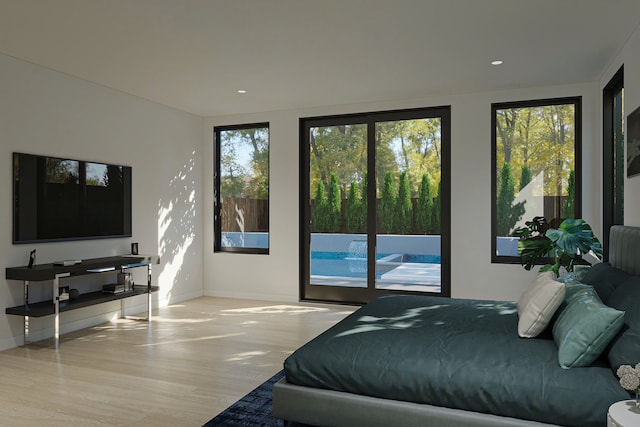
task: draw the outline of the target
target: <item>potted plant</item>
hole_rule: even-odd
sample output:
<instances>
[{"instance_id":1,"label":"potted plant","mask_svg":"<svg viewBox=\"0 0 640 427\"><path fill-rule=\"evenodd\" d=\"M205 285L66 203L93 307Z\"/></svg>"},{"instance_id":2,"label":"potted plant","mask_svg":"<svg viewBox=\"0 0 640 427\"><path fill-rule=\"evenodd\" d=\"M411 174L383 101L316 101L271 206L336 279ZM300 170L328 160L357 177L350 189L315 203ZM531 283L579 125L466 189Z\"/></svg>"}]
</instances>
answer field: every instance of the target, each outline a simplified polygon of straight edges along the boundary
<instances>
[{"instance_id":1,"label":"potted plant","mask_svg":"<svg viewBox=\"0 0 640 427\"><path fill-rule=\"evenodd\" d=\"M518 246L518 252L520 256L522 265L528 270L546 260L552 262L542 266L540 271L553 271L557 278L560 273L561 266L568 272L573 272L575 265L589 265L589 262L583 259L584 255L591 252L597 259L602 260L602 247L600 242L594 234L588 223L582 219L566 218L555 227L556 222L548 223L544 217L537 216L525 223L525 227L518 228L512 235L519 237Z\"/></svg>"}]
</instances>

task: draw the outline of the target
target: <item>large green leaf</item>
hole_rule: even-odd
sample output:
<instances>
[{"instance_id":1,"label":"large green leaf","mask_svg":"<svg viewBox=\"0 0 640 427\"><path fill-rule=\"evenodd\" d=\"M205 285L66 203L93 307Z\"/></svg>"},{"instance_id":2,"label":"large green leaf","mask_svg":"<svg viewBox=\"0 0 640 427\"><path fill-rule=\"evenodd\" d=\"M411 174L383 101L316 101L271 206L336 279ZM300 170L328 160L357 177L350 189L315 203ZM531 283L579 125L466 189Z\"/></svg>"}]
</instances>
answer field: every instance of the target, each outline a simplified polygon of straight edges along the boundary
<instances>
[{"instance_id":1,"label":"large green leaf","mask_svg":"<svg viewBox=\"0 0 640 427\"><path fill-rule=\"evenodd\" d=\"M545 229L547 223L537 216L534 220L526 223L526 229L520 230L521 239L518 243L518 250L521 258L521 262L525 269L529 270L534 266L550 259L554 262L541 267L541 271L552 271L558 276L562 266L568 271L572 271L575 264L589 264L581 257L587 253L592 252L597 258L602 259L602 246L589 225L583 219L566 219L555 228L551 227ZM541 230L545 231L543 235Z\"/></svg>"},{"instance_id":2,"label":"large green leaf","mask_svg":"<svg viewBox=\"0 0 640 427\"><path fill-rule=\"evenodd\" d=\"M549 256L549 252L553 249L553 242L547 237L542 234L522 240L518 241L518 250L522 264L526 270L530 270L533 266L537 265L540 260Z\"/></svg>"},{"instance_id":3,"label":"large green leaf","mask_svg":"<svg viewBox=\"0 0 640 427\"><path fill-rule=\"evenodd\" d=\"M573 219L569 218L564 220L557 229L548 229L545 235L565 254L574 260L581 259L582 255L592 251L599 259L602 255L602 248L600 242L595 236L590 226L582 219Z\"/></svg>"}]
</instances>

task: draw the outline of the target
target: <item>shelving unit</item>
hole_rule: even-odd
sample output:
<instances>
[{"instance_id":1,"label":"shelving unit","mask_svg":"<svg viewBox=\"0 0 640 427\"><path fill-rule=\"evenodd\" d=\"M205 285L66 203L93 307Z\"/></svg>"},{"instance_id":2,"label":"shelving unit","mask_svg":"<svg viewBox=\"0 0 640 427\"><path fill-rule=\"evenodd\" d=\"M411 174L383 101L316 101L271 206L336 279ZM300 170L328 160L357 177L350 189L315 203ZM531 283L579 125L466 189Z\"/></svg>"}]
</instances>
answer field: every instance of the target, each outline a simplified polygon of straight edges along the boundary
<instances>
[{"instance_id":1,"label":"shelving unit","mask_svg":"<svg viewBox=\"0 0 640 427\"><path fill-rule=\"evenodd\" d=\"M151 293L159 290L158 286L152 286L152 264L158 264L160 258L156 255L125 255L82 260L80 263L65 266L53 264L41 264L32 266L10 267L6 268L6 279L23 281L24 305L6 308L6 314L24 316L24 334L25 344L29 342L29 317L38 317L53 316L54 326L54 341L56 349L59 348L59 314L63 312L104 303L121 300L121 312L124 316L124 300L134 296L147 294L147 321L151 320ZM135 286L130 290L114 294L106 293L101 291L84 293L74 300L60 301L59 294L60 280L67 277L115 272L120 272L137 267L147 267L147 286ZM30 281L39 284L46 281L52 281L52 300L32 302L29 298L29 291Z\"/></svg>"}]
</instances>

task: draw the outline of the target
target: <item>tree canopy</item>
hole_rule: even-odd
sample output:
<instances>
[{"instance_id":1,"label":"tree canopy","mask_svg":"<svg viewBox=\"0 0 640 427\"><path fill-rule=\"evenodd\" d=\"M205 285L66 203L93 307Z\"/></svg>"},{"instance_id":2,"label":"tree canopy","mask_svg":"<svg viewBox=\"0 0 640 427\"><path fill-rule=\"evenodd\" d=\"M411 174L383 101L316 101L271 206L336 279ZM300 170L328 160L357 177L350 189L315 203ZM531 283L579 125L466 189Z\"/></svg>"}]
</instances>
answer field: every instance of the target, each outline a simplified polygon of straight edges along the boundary
<instances>
[{"instance_id":1,"label":"tree canopy","mask_svg":"<svg viewBox=\"0 0 640 427\"><path fill-rule=\"evenodd\" d=\"M529 179L543 173L545 196L567 196L570 171L575 168L575 108L573 104L560 104L534 107L496 109L496 161L498 180L504 164L509 163L514 174L515 188L522 189L521 178ZM523 173L523 167L529 170Z\"/></svg>"},{"instance_id":2,"label":"tree canopy","mask_svg":"<svg viewBox=\"0 0 640 427\"><path fill-rule=\"evenodd\" d=\"M426 118L420 119L377 122L375 128L375 143L377 196L381 198L381 190L385 175L389 172L394 176L399 176L402 172L406 172L411 197L417 197L423 173L428 173L434 182L440 181L441 155L440 118ZM350 124L337 126L315 127L311 128L309 137L311 161L311 188L315 189L318 182L328 183L331 172L339 177L339 184L345 198L348 186L354 181L364 190L367 167L367 128L365 124Z\"/></svg>"},{"instance_id":3,"label":"tree canopy","mask_svg":"<svg viewBox=\"0 0 640 427\"><path fill-rule=\"evenodd\" d=\"M256 199L268 199L269 185L269 128L258 127L260 128L247 128L222 131L220 135L220 157L221 193L223 197L244 197Z\"/></svg>"}]
</instances>

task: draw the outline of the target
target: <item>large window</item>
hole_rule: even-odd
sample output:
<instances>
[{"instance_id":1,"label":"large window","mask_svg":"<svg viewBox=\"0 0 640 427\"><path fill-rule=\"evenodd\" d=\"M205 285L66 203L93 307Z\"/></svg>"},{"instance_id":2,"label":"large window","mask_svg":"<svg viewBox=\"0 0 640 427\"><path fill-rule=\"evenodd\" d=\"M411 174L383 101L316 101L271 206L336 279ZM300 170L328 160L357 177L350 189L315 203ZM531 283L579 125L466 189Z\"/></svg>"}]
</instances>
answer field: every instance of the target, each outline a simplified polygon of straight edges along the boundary
<instances>
[{"instance_id":1,"label":"large window","mask_svg":"<svg viewBox=\"0 0 640 427\"><path fill-rule=\"evenodd\" d=\"M450 296L450 109L443 107L301 119L301 298L306 299L360 303L366 302L383 293L425 293Z\"/></svg>"},{"instance_id":2,"label":"large window","mask_svg":"<svg viewBox=\"0 0 640 427\"><path fill-rule=\"evenodd\" d=\"M214 127L215 138L214 161L215 166L214 181L214 233L214 251L268 254L269 248L269 127L268 123Z\"/></svg>"},{"instance_id":3,"label":"large window","mask_svg":"<svg viewBox=\"0 0 640 427\"><path fill-rule=\"evenodd\" d=\"M552 224L566 218L577 218L581 216L581 161L580 157L581 135L581 97L552 99L492 104L492 110L492 262L519 263L516 238L512 232L537 216L543 216Z\"/></svg>"},{"instance_id":4,"label":"large window","mask_svg":"<svg viewBox=\"0 0 640 427\"><path fill-rule=\"evenodd\" d=\"M622 66L603 90L603 233L602 237L604 261L608 260L609 244L609 230L612 225L624 224L624 173L625 169L624 146L624 72Z\"/></svg>"}]
</instances>

